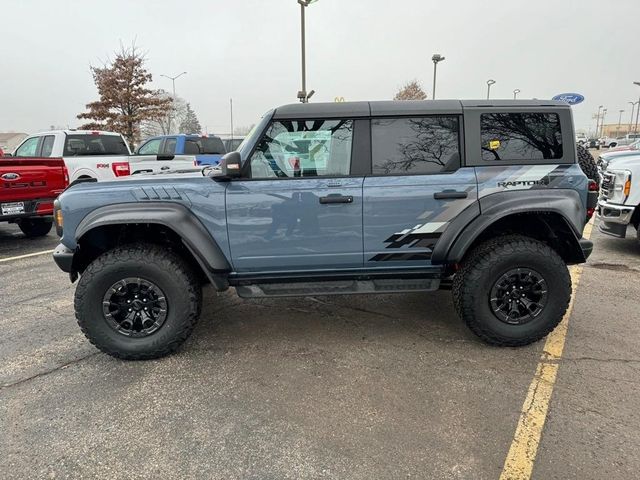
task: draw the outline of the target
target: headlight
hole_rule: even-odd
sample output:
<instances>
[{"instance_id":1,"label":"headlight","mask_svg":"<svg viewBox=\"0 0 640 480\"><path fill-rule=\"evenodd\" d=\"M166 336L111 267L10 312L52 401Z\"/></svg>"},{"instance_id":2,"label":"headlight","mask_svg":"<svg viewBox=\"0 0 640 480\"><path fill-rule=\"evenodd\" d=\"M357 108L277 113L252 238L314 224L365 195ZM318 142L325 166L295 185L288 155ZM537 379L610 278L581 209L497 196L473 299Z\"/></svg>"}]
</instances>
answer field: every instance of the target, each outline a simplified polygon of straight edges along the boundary
<instances>
[{"instance_id":1,"label":"headlight","mask_svg":"<svg viewBox=\"0 0 640 480\"><path fill-rule=\"evenodd\" d=\"M609 201L616 203L625 203L630 194L631 184L631 171L627 170L610 170L606 172L613 176L610 188L610 193L608 197Z\"/></svg>"}]
</instances>

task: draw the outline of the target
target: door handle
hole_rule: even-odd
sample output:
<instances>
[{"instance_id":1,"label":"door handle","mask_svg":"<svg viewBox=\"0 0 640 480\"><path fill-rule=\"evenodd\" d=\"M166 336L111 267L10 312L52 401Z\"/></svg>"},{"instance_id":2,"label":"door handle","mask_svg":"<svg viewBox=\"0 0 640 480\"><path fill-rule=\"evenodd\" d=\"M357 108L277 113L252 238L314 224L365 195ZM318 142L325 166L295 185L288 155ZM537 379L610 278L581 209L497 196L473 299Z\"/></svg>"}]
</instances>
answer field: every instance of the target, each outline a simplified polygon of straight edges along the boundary
<instances>
[{"instance_id":1,"label":"door handle","mask_svg":"<svg viewBox=\"0 0 640 480\"><path fill-rule=\"evenodd\" d=\"M159 169L163 170L168 170L171 168L168 166L164 166Z\"/></svg>"},{"instance_id":2,"label":"door handle","mask_svg":"<svg viewBox=\"0 0 640 480\"><path fill-rule=\"evenodd\" d=\"M353 196L344 196L340 194L332 194L319 198L320 204L326 204L353 203Z\"/></svg>"},{"instance_id":3,"label":"door handle","mask_svg":"<svg viewBox=\"0 0 640 480\"><path fill-rule=\"evenodd\" d=\"M434 199L462 199L468 197L468 192L464 191L445 190L443 191L434 193Z\"/></svg>"}]
</instances>

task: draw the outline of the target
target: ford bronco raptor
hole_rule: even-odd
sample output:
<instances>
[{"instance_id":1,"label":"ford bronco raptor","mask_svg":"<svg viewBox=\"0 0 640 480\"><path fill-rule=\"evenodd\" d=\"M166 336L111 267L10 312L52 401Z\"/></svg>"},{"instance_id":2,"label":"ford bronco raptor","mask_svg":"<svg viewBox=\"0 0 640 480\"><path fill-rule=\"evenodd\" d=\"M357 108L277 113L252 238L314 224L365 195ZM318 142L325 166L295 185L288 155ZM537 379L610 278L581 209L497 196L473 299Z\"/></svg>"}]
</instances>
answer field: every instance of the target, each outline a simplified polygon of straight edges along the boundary
<instances>
[{"instance_id":1,"label":"ford bronco raptor","mask_svg":"<svg viewBox=\"0 0 640 480\"><path fill-rule=\"evenodd\" d=\"M80 327L91 342L110 355L126 359L158 358L175 350L188 337L200 315L203 283L210 283L217 292L233 287L244 298L428 291L451 287L458 314L474 333L491 345L522 346L546 337L562 319L571 297L571 282L567 265L585 262L593 243L581 237L589 206L588 181L578 165L570 106L554 101L435 101L366 102L286 105L268 112L235 152L225 155L220 168L181 174L159 174L98 183L80 183L67 189L56 203L54 216L61 242L53 257L74 282L80 276L75 295L75 311Z\"/></svg>"}]
</instances>

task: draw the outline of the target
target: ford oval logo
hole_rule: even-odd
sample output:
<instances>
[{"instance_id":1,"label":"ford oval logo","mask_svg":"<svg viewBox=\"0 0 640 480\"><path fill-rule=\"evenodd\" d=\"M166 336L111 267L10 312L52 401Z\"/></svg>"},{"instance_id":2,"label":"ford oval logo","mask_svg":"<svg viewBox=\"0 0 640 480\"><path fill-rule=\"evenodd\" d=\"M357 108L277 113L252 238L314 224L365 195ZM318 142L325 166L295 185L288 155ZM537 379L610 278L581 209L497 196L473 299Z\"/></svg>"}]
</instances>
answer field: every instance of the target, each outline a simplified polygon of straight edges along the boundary
<instances>
[{"instance_id":1,"label":"ford oval logo","mask_svg":"<svg viewBox=\"0 0 640 480\"><path fill-rule=\"evenodd\" d=\"M584 96L580 94L576 93L563 93L553 97L552 100L565 102L570 105L575 105L580 103L584 101Z\"/></svg>"},{"instance_id":2,"label":"ford oval logo","mask_svg":"<svg viewBox=\"0 0 640 480\"><path fill-rule=\"evenodd\" d=\"M8 173L2 174L0 178L1 178L4 180L10 181L17 180L21 177L20 176L18 173L10 172Z\"/></svg>"}]
</instances>

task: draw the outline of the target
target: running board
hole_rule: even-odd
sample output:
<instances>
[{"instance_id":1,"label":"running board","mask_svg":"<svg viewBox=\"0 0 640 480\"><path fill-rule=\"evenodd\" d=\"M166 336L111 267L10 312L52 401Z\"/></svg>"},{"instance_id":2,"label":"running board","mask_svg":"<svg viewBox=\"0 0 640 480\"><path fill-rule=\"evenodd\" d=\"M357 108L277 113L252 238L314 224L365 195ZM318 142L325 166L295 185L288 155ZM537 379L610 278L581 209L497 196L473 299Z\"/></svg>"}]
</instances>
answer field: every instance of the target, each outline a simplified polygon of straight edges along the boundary
<instances>
[{"instance_id":1,"label":"running board","mask_svg":"<svg viewBox=\"0 0 640 480\"><path fill-rule=\"evenodd\" d=\"M415 279L384 279L362 280L346 280L311 282L277 283L266 283L236 286L236 292L240 297L245 298L278 297L299 296L334 295L380 293L397 293L421 291L433 291L439 289L440 279L431 279L417 278Z\"/></svg>"}]
</instances>

